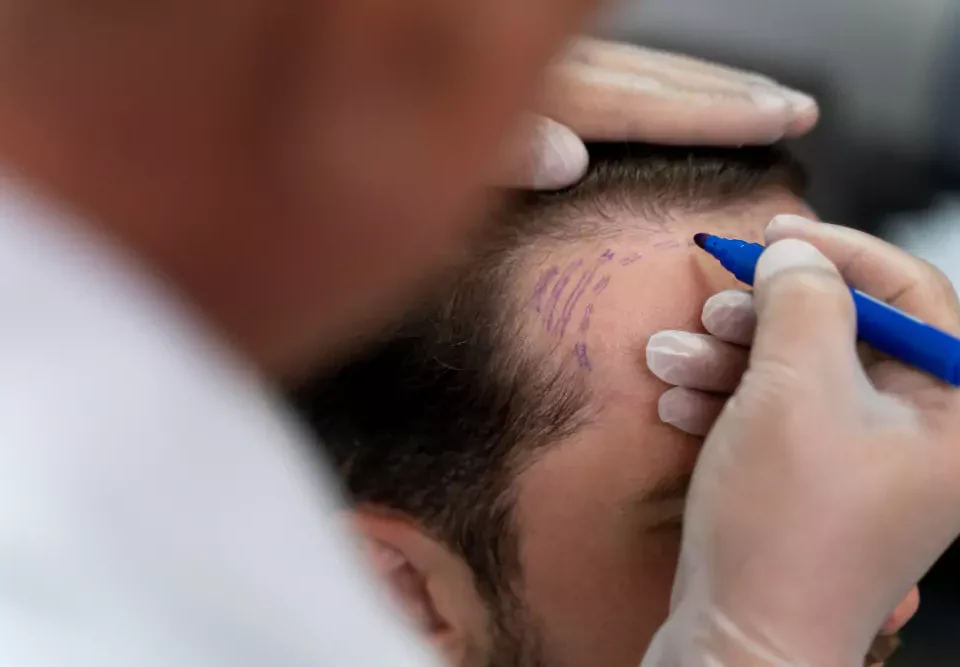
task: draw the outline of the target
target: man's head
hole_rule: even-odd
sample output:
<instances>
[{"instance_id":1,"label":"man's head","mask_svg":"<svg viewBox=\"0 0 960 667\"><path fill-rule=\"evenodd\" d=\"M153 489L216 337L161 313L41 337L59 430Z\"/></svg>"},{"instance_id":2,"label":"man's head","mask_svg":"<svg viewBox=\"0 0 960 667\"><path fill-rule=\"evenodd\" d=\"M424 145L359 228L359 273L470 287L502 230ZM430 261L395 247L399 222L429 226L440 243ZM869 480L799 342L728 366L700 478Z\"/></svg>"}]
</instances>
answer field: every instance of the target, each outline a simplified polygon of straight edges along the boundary
<instances>
[{"instance_id":1,"label":"man's head","mask_svg":"<svg viewBox=\"0 0 960 667\"><path fill-rule=\"evenodd\" d=\"M361 358L302 389L296 398L337 463L355 504L352 512L377 567L419 627L459 665L635 666L666 613L679 545L682 503L699 442L663 426L657 419L656 399L664 387L643 366L645 341L652 332L667 328L696 329L703 300L719 289L735 286L731 278L688 241L699 230L758 241L770 217L785 211L810 215L801 199L802 177L795 165L775 149L692 150L615 144L592 146L592 170L579 186L559 193L523 196L507 204L481 247L432 300Z\"/></svg>"}]
</instances>

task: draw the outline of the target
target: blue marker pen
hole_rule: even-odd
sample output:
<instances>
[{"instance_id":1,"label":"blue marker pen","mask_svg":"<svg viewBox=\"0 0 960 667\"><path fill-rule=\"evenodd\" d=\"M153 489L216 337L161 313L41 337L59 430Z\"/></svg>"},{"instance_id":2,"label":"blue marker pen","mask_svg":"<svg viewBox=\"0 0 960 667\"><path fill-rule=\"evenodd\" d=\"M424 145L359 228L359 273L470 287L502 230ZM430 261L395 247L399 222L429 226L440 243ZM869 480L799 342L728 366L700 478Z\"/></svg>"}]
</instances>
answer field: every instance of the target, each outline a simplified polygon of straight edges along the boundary
<instances>
[{"instance_id":1,"label":"blue marker pen","mask_svg":"<svg viewBox=\"0 0 960 667\"><path fill-rule=\"evenodd\" d=\"M857 315L857 333L859 339L879 351L955 386L960 386L960 339L927 324L857 290L851 289ZM723 267L745 284L753 285L757 261L765 248L759 244L719 237L707 234L697 234L694 238L697 245L719 260Z\"/></svg>"}]
</instances>

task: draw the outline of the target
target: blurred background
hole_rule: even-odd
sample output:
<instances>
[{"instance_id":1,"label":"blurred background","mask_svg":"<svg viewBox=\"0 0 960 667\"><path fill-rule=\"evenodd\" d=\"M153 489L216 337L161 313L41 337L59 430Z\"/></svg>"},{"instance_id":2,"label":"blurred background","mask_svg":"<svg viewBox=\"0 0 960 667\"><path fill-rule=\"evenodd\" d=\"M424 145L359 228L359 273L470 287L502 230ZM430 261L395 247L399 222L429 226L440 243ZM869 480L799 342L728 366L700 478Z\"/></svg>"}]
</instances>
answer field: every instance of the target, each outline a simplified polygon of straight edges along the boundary
<instances>
[{"instance_id":1,"label":"blurred background","mask_svg":"<svg viewBox=\"0 0 960 667\"><path fill-rule=\"evenodd\" d=\"M597 31L602 35L697 55L766 73L787 84L814 94L822 103L822 122L818 131L795 146L813 175L811 202L824 219L841 222L881 235L936 263L960 288L960 0L630 0L607 14ZM922 611L904 633L904 645L890 667L942 667L960 665L960 549L957 545L921 585Z\"/></svg>"}]
</instances>

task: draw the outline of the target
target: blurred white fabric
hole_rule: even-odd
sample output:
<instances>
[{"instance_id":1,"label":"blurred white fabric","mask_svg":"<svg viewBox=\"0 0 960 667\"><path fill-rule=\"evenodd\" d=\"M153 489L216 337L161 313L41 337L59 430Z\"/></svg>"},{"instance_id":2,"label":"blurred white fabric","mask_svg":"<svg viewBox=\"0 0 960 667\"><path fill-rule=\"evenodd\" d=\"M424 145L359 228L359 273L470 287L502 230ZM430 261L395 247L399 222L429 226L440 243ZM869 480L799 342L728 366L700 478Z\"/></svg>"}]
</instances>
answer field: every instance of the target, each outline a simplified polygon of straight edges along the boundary
<instances>
[{"instance_id":1,"label":"blurred white fabric","mask_svg":"<svg viewBox=\"0 0 960 667\"><path fill-rule=\"evenodd\" d=\"M31 199L7 180L0 184L0 603L0 664L24 667L194 667L421 666L435 664L432 655L398 624L388 605L360 570L358 554L337 520L335 494L310 457L303 436L255 377L137 267L52 209Z\"/></svg>"}]
</instances>

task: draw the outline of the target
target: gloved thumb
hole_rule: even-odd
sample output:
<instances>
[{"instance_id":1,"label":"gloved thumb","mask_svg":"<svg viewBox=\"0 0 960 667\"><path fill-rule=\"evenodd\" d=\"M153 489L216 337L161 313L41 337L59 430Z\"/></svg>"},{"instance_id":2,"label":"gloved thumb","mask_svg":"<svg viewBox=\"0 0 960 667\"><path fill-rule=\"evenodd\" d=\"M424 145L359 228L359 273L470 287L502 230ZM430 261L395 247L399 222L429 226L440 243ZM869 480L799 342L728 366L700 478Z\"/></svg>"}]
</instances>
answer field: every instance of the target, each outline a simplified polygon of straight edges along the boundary
<instances>
[{"instance_id":1,"label":"gloved thumb","mask_svg":"<svg viewBox=\"0 0 960 667\"><path fill-rule=\"evenodd\" d=\"M750 362L751 371L768 370L791 378L806 377L834 381L840 378L854 380L859 363L856 351L856 313L850 291L834 264L810 244L796 239L787 239L771 245L762 255L757 266L754 283L757 326Z\"/></svg>"},{"instance_id":2,"label":"gloved thumb","mask_svg":"<svg viewBox=\"0 0 960 667\"><path fill-rule=\"evenodd\" d=\"M556 190L575 184L584 174L588 166L588 155L585 145L573 130L549 118L541 116L526 116L521 124L519 137L511 141L504 166L500 174L495 176L493 185L521 189L544 190Z\"/></svg>"}]
</instances>

